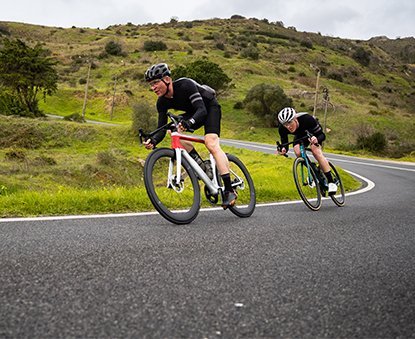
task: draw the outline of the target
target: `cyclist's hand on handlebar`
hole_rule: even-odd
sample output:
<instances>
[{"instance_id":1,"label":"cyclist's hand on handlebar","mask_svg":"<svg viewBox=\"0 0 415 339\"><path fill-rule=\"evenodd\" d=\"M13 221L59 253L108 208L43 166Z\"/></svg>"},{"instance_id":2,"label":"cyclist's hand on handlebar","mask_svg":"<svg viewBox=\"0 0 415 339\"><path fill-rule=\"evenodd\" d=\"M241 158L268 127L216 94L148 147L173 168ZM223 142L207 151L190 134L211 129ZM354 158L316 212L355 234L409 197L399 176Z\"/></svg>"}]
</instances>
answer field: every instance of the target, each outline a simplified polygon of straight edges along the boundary
<instances>
[{"instance_id":1,"label":"cyclist's hand on handlebar","mask_svg":"<svg viewBox=\"0 0 415 339\"><path fill-rule=\"evenodd\" d=\"M195 122L196 121L192 118L188 120L183 120L179 123L178 128L179 132L187 131L192 132L194 131L193 126Z\"/></svg>"},{"instance_id":2,"label":"cyclist's hand on handlebar","mask_svg":"<svg viewBox=\"0 0 415 339\"><path fill-rule=\"evenodd\" d=\"M155 147L155 143L153 139L150 138L143 142L143 146L144 145L146 149L153 149Z\"/></svg>"},{"instance_id":3,"label":"cyclist's hand on handlebar","mask_svg":"<svg viewBox=\"0 0 415 339\"><path fill-rule=\"evenodd\" d=\"M316 145L318 145L318 139L314 136L313 136L309 138L310 143Z\"/></svg>"},{"instance_id":4,"label":"cyclist's hand on handlebar","mask_svg":"<svg viewBox=\"0 0 415 339\"><path fill-rule=\"evenodd\" d=\"M277 148L277 154L285 156L287 152L286 148L282 147L283 148Z\"/></svg>"}]
</instances>

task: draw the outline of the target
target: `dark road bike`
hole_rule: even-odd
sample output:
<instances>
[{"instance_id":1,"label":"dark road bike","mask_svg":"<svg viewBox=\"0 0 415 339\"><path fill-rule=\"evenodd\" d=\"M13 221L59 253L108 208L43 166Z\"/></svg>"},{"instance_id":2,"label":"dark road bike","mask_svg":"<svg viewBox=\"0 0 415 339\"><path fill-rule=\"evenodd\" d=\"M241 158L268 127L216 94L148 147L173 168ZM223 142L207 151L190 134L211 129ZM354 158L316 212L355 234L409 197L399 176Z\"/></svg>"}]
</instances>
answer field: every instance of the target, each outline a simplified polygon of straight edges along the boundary
<instances>
[{"instance_id":1,"label":"dark road bike","mask_svg":"<svg viewBox=\"0 0 415 339\"><path fill-rule=\"evenodd\" d=\"M310 139L312 136L309 132L308 135L289 143L281 144L277 141L277 146L279 150L286 147L295 142L300 142L300 156L296 158L293 164L293 175L297 190L301 198L308 208L314 211L319 210L322 204L322 196L326 197L328 194L328 182L326 176L317 163L311 160L306 152L311 152L310 148L305 147L305 140ZM330 197L335 204L340 207L344 205L345 201L345 192L341 178L337 170L333 164L330 161L329 164L334 183L336 184L338 188L336 194L329 194Z\"/></svg>"}]
</instances>

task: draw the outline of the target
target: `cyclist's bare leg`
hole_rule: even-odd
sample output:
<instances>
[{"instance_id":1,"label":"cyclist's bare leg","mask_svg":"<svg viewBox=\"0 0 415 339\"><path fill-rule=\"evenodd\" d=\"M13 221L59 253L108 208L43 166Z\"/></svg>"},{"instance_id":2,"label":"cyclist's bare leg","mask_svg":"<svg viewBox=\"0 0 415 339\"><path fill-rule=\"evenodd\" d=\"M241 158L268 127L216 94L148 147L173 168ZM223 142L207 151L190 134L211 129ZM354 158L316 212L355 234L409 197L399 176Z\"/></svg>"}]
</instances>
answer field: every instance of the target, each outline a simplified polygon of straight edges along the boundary
<instances>
[{"instance_id":1,"label":"cyclist's bare leg","mask_svg":"<svg viewBox=\"0 0 415 339\"><path fill-rule=\"evenodd\" d=\"M296 156L296 157L300 157L301 155L300 149L300 145L299 144L295 144L297 145L294 145L293 150L294 148L294 152Z\"/></svg>"},{"instance_id":2,"label":"cyclist's bare leg","mask_svg":"<svg viewBox=\"0 0 415 339\"><path fill-rule=\"evenodd\" d=\"M180 142L186 150L188 152L190 152L194 147L191 141L185 140L180 140Z\"/></svg>"},{"instance_id":3,"label":"cyclist's bare leg","mask_svg":"<svg viewBox=\"0 0 415 339\"><path fill-rule=\"evenodd\" d=\"M319 146L314 145L310 145L311 150L313 154L313 155L319 164L324 173L330 172L330 168L329 164L327 160L323 154L320 144Z\"/></svg>"},{"instance_id":4,"label":"cyclist's bare leg","mask_svg":"<svg viewBox=\"0 0 415 339\"><path fill-rule=\"evenodd\" d=\"M205 135L205 145L206 147L213 156L216 162L216 167L217 165L218 170L221 175L229 173L229 163L226 155L223 151L220 146L219 139L218 135L214 133L209 133Z\"/></svg>"}]
</instances>

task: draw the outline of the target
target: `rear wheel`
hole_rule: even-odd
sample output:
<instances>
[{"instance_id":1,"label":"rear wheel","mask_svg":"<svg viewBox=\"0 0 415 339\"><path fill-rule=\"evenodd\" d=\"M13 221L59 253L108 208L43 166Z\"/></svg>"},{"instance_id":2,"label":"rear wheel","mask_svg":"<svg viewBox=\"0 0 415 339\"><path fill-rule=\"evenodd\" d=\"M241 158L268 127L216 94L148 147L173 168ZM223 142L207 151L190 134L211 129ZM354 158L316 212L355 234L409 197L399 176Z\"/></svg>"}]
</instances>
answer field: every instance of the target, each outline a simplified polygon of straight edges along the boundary
<instances>
[{"instance_id":1,"label":"rear wheel","mask_svg":"<svg viewBox=\"0 0 415 339\"><path fill-rule=\"evenodd\" d=\"M173 223L178 224L187 224L193 221L197 216L199 212L201 202L200 189L196 175L186 160L182 157L181 170L181 179L179 183L176 182L177 164L174 150L166 148L155 149L147 158L144 167L144 180L146 189L149 197L154 207L164 218ZM169 181L169 172L171 176Z\"/></svg>"},{"instance_id":2,"label":"rear wheel","mask_svg":"<svg viewBox=\"0 0 415 339\"><path fill-rule=\"evenodd\" d=\"M293 171L294 179L296 186L301 198L304 202L311 210L316 211L320 209L321 205L321 192L320 188L316 174L311 166L308 169L305 159L301 157L295 159L293 166Z\"/></svg>"},{"instance_id":3,"label":"rear wheel","mask_svg":"<svg viewBox=\"0 0 415 339\"><path fill-rule=\"evenodd\" d=\"M235 205L228 208L231 212L239 217L248 217L252 215L255 209L256 203L256 195L253 181L246 167L242 162L242 161L235 156L231 154L227 154L229 162L230 170L231 181L233 189L237 192L238 196Z\"/></svg>"},{"instance_id":4,"label":"rear wheel","mask_svg":"<svg viewBox=\"0 0 415 339\"><path fill-rule=\"evenodd\" d=\"M330 196L334 203L339 207L344 206L345 200L345 192L341 178L338 172L333 164L329 162L333 179L333 181L337 186L338 188L336 194Z\"/></svg>"}]
</instances>

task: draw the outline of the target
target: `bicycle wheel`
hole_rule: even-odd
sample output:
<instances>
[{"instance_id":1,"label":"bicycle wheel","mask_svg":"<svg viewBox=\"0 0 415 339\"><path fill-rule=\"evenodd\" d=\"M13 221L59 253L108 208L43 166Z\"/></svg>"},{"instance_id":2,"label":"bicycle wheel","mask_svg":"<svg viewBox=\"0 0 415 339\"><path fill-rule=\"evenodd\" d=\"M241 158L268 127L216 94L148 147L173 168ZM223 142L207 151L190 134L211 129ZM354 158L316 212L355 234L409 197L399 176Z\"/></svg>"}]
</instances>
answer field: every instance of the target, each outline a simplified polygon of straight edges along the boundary
<instances>
[{"instance_id":1,"label":"bicycle wheel","mask_svg":"<svg viewBox=\"0 0 415 339\"><path fill-rule=\"evenodd\" d=\"M320 209L321 205L321 192L317 177L312 167L310 166L308 171L307 165L305 159L301 157L295 159L293 166L293 171L294 179L296 186L301 198L304 202L311 210L316 211Z\"/></svg>"},{"instance_id":2,"label":"bicycle wheel","mask_svg":"<svg viewBox=\"0 0 415 339\"><path fill-rule=\"evenodd\" d=\"M238 195L235 205L229 208L230 211L237 216L243 218L248 217L252 215L255 209L256 205L256 195L253 181L246 167L242 162L242 161L235 156L231 154L227 154L229 162L231 179L232 186Z\"/></svg>"},{"instance_id":3,"label":"bicycle wheel","mask_svg":"<svg viewBox=\"0 0 415 339\"><path fill-rule=\"evenodd\" d=\"M336 205L340 207L344 206L345 200L345 192L343 184L340 176L338 172L333 164L329 162L330 168L331 166L331 171L334 183L338 186L338 189L335 195L330 195L331 198Z\"/></svg>"},{"instance_id":4,"label":"bicycle wheel","mask_svg":"<svg viewBox=\"0 0 415 339\"><path fill-rule=\"evenodd\" d=\"M195 173L186 160L182 158L181 180L179 184L176 184L177 163L174 150L166 148L161 148L153 151L146 160L144 167L144 180L147 193L154 207L164 218L173 223L178 224L187 224L193 221L198 215L201 203L200 188ZM171 172L171 179L167 178Z\"/></svg>"}]
</instances>

